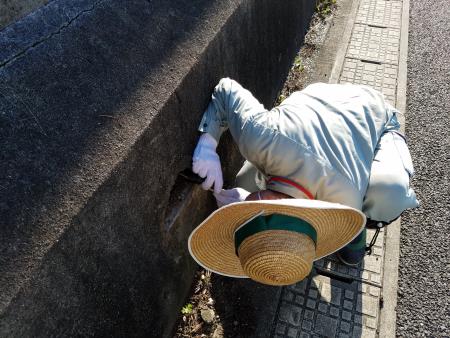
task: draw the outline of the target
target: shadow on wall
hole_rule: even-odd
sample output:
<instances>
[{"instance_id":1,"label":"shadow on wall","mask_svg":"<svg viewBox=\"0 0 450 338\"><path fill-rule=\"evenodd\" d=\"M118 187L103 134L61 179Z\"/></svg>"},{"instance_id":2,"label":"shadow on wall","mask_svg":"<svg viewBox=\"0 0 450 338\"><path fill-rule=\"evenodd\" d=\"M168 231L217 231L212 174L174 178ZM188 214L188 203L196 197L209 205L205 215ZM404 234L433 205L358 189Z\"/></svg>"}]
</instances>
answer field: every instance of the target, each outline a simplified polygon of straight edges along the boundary
<instances>
[{"instance_id":1,"label":"shadow on wall","mask_svg":"<svg viewBox=\"0 0 450 338\"><path fill-rule=\"evenodd\" d=\"M0 4L0 30L1 30L8 25L18 20L39 7L48 3L48 0L3 0Z\"/></svg>"},{"instance_id":2,"label":"shadow on wall","mask_svg":"<svg viewBox=\"0 0 450 338\"><path fill-rule=\"evenodd\" d=\"M126 191L118 191L121 195L114 209L103 209L107 217L115 214L128 204L128 194L147 194L157 190L153 186L159 177L144 177L147 173L160 174L165 168L180 160L181 152L166 153L173 149L158 149L150 143L163 144L162 139L172 140L190 134L182 148L193 148L196 124L187 122L195 117L193 110L201 108L207 103L208 91L182 114L179 110L172 112L172 116L156 116L159 108L175 90L176 84L166 78L171 74L164 67L176 67L167 60L175 61L173 56L209 9L210 1L176 7L170 11L160 3L116 3L103 1L98 10L83 16L44 42L30 49L29 53L0 68L1 79L0 96L2 154L0 183L2 195L0 210L2 222L0 249L7 254L1 257L1 270L21 270L19 256L25 253L40 257L55 241L91 193L109 175L115 164L123 159L136 140L152 122L155 126L147 142L148 149L160 153L143 154L146 158L135 171L135 180L127 182ZM58 219L51 219L61 208L67 211ZM213 78L202 84L203 88L211 89ZM1 305L6 305L8 301L1 298ZM164 142L169 147L177 142ZM170 186L170 182L164 181L161 185ZM157 162L151 163L152 155Z\"/></svg>"}]
</instances>

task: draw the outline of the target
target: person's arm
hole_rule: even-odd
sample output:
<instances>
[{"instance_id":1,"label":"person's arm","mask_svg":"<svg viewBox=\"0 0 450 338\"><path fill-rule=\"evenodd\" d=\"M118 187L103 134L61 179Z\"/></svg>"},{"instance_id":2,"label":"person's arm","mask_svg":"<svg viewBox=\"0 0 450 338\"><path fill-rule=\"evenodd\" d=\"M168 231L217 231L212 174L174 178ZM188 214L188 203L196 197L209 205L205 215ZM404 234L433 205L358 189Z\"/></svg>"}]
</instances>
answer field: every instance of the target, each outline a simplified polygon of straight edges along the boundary
<instances>
[{"instance_id":1,"label":"person's arm","mask_svg":"<svg viewBox=\"0 0 450 338\"><path fill-rule=\"evenodd\" d=\"M240 132L247 119L256 113L265 111L264 107L249 91L245 89L237 82L228 78L222 78L215 88L210 102L204 114L198 129L199 131L210 134L218 143L223 132L229 128L234 140L238 143Z\"/></svg>"},{"instance_id":2,"label":"person's arm","mask_svg":"<svg viewBox=\"0 0 450 338\"><path fill-rule=\"evenodd\" d=\"M200 138L194 153L192 170L200 176L206 178L202 185L203 189L207 190L214 185L214 190L217 195L220 192L223 184L222 172L219 157L216 152L217 145L223 132L229 128L235 142L239 144L240 135L244 125L249 118L254 114L260 112L265 111L264 106L255 99L251 93L235 81L228 78L220 79L219 84L215 87L211 100L203 116L198 130L203 132Z\"/></svg>"}]
</instances>

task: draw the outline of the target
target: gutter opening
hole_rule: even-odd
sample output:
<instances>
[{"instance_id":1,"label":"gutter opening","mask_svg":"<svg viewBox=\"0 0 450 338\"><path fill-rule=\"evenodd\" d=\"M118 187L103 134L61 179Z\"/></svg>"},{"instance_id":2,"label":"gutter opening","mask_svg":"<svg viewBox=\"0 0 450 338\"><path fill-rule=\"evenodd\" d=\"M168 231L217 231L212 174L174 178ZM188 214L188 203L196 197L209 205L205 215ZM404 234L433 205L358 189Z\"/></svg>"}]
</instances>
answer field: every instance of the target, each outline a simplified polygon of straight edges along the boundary
<instances>
[{"instance_id":1,"label":"gutter opening","mask_svg":"<svg viewBox=\"0 0 450 338\"><path fill-rule=\"evenodd\" d=\"M177 219L180 213L184 208L186 203L190 198L195 187L193 183L186 181L182 176L178 175L171 190L168 202L165 210L165 214L164 218L163 225L165 231L170 231L173 225Z\"/></svg>"}]
</instances>

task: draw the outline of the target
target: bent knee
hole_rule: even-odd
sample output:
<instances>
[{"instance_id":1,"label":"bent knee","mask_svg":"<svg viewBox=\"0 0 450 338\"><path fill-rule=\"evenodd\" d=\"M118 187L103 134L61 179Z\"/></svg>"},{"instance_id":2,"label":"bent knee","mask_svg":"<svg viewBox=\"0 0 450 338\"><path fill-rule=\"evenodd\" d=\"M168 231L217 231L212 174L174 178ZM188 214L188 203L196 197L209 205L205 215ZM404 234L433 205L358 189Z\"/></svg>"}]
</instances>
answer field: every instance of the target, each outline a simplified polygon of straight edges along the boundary
<instances>
[{"instance_id":1,"label":"bent knee","mask_svg":"<svg viewBox=\"0 0 450 338\"><path fill-rule=\"evenodd\" d=\"M394 202L400 200L408 194L409 188L409 182L402 182L398 180L389 180L384 179L376 182L372 182L375 184L371 184L367 190L365 198L376 201L381 201L384 203L396 203Z\"/></svg>"},{"instance_id":2,"label":"bent knee","mask_svg":"<svg viewBox=\"0 0 450 338\"><path fill-rule=\"evenodd\" d=\"M388 222L398 217L404 210L417 206L417 201L414 193L409 186L409 180L393 180L392 177L380 177L380 180L372 181L366 193L363 204L363 211L368 217L374 220Z\"/></svg>"}]
</instances>

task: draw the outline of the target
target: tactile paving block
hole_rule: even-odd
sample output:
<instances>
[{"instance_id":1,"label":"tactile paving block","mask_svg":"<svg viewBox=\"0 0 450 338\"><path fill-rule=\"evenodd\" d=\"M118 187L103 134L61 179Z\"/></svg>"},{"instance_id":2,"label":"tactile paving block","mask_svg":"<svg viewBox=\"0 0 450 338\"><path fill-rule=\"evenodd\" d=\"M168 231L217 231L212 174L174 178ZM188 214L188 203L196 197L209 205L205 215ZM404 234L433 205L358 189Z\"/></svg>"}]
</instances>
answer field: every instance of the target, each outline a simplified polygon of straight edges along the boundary
<instances>
[{"instance_id":1,"label":"tactile paving block","mask_svg":"<svg viewBox=\"0 0 450 338\"><path fill-rule=\"evenodd\" d=\"M343 67L339 83L348 83L368 85L382 92L390 103L395 106L396 91L397 83L398 66L396 65L375 63L354 59L346 58Z\"/></svg>"},{"instance_id":2,"label":"tactile paving block","mask_svg":"<svg viewBox=\"0 0 450 338\"><path fill-rule=\"evenodd\" d=\"M362 0L359 7L356 19L356 23L360 23L379 26L396 28L400 28L401 22L402 2L400 1L369 0Z\"/></svg>"},{"instance_id":3,"label":"tactile paving block","mask_svg":"<svg viewBox=\"0 0 450 338\"><path fill-rule=\"evenodd\" d=\"M381 230L374 247L372 255L366 256L363 263L356 267L347 267L337 261L334 256L329 256L315 263L315 266L343 276L354 278L352 282L345 282L317 274L313 274L303 281L294 285L283 288L279 308L274 337L370 337L376 337L376 332L378 325L381 297L381 281L383 265L384 230ZM367 243L369 243L375 231L368 229Z\"/></svg>"},{"instance_id":4,"label":"tactile paving block","mask_svg":"<svg viewBox=\"0 0 450 338\"><path fill-rule=\"evenodd\" d=\"M336 282L326 277L315 275L295 285L283 288L274 337L278 338L285 337L375 337L380 309L380 288L358 282L347 284L340 282Z\"/></svg>"},{"instance_id":5,"label":"tactile paving block","mask_svg":"<svg viewBox=\"0 0 450 338\"><path fill-rule=\"evenodd\" d=\"M360 24L355 24L350 41L346 56L348 57L384 63L388 63L397 65L399 56L400 34L400 30L393 28L386 28L376 27Z\"/></svg>"}]
</instances>

